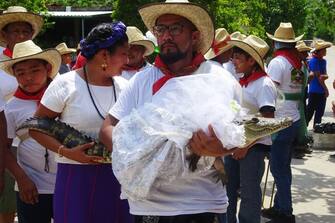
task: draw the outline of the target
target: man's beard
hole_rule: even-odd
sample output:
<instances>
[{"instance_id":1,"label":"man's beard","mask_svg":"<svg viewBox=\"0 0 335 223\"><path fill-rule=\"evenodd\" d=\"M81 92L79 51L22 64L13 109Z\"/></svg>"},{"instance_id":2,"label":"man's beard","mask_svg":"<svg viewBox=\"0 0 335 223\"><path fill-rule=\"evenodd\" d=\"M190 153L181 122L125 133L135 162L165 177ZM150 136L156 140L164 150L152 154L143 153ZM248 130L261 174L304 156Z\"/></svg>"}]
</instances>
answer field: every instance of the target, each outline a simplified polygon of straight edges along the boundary
<instances>
[{"instance_id":1,"label":"man's beard","mask_svg":"<svg viewBox=\"0 0 335 223\"><path fill-rule=\"evenodd\" d=\"M177 51L175 52L169 52L169 49L167 53L160 53L160 57L164 63L168 65L173 64L180 60L185 58L187 56L187 52L181 52L181 50L176 46ZM165 45L161 46L164 47L164 46Z\"/></svg>"}]
</instances>

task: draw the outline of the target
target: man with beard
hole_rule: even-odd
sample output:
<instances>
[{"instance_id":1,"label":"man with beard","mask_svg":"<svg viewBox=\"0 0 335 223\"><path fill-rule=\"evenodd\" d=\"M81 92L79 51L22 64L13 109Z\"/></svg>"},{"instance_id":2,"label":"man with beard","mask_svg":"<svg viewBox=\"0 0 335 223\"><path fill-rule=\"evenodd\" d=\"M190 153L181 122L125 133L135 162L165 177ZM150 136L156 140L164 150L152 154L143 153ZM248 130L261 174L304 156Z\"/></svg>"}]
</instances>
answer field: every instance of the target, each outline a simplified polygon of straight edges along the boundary
<instances>
[{"instance_id":1,"label":"man with beard","mask_svg":"<svg viewBox=\"0 0 335 223\"><path fill-rule=\"evenodd\" d=\"M129 83L128 87L124 89L116 103L109 112L100 132L100 138L106 146L112 149L112 130L119 120L128 115L134 109L141 107L147 102L151 102L154 94L171 78L188 75L207 74L220 74L227 77L227 91L234 92L230 97L238 100L237 96L241 89L237 81L229 77L230 74L217 63L205 60L203 55L210 48L214 35L213 23L207 11L200 6L184 0L168 0L164 3L157 3L149 4L139 9L140 14L148 29L155 34L161 53L156 57L154 66L137 74ZM130 213L135 215L135 222L140 223L148 222L163 223L213 223L217 215L226 212L228 204L226 190L222 187L222 183L213 178L216 171L212 169L196 172L189 172L157 188L152 186L150 194L146 199L138 200L127 198L130 206ZM224 148L210 127L208 135L201 130L194 133L192 138L189 142L190 149L198 155L219 157L232 152Z\"/></svg>"},{"instance_id":2,"label":"man with beard","mask_svg":"<svg viewBox=\"0 0 335 223\"><path fill-rule=\"evenodd\" d=\"M130 47L129 46L128 57L128 63L124 66L122 71L121 76L128 80L132 78L137 72L142 71L146 69L151 67L150 63L146 61L146 56L148 56L154 52L154 43L146 38L140 30L136 27L132 26L128 26L127 29L128 42Z\"/></svg>"}]
</instances>

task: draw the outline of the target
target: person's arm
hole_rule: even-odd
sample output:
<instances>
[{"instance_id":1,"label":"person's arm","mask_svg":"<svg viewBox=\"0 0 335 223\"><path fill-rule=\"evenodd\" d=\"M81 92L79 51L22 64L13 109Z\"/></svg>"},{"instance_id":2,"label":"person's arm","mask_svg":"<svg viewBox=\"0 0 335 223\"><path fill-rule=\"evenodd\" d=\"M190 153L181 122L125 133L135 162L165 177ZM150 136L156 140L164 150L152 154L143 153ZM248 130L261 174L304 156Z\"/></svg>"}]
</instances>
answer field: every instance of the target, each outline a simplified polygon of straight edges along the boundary
<instances>
[{"instance_id":1,"label":"person's arm","mask_svg":"<svg viewBox=\"0 0 335 223\"><path fill-rule=\"evenodd\" d=\"M213 127L210 124L208 128L209 130L209 135L208 135L202 130L200 130L194 133L193 134L188 144L189 148L196 154L200 156L208 156L219 157L231 154L238 148L230 149L228 149L224 147L222 143L215 134Z\"/></svg>"},{"instance_id":2,"label":"person's arm","mask_svg":"<svg viewBox=\"0 0 335 223\"><path fill-rule=\"evenodd\" d=\"M113 127L117 124L119 120L112 116L113 115L108 114L108 115L104 121L100 130L99 134L99 138L101 142L105 145L108 150L112 151L112 137Z\"/></svg>"},{"instance_id":3,"label":"person's arm","mask_svg":"<svg viewBox=\"0 0 335 223\"><path fill-rule=\"evenodd\" d=\"M46 148L60 155L70 159L81 163L85 163L94 164L101 163L102 157L94 156L89 156L85 154L85 150L86 150L94 145L94 142L81 145L75 147L70 149L61 144L58 140L48 135L38 131L34 130L29 130L29 135L33 138L40 144ZM35 114L35 117L46 117L54 119L61 114L50 110L41 104L40 105Z\"/></svg>"},{"instance_id":4,"label":"person's arm","mask_svg":"<svg viewBox=\"0 0 335 223\"><path fill-rule=\"evenodd\" d=\"M0 132L0 196L4 188L4 171L5 167L4 154L6 147L7 132L6 121L5 116L3 111L1 111L0 114L0 127L1 125Z\"/></svg>"},{"instance_id":5,"label":"person's arm","mask_svg":"<svg viewBox=\"0 0 335 223\"><path fill-rule=\"evenodd\" d=\"M33 204L38 203L38 191L34 183L28 176L25 172L18 164L14 156L10 150L12 143L13 139L8 139L7 142L7 146L5 150L4 156L6 168L11 172L17 182L18 186L20 199L24 202L29 204Z\"/></svg>"}]
</instances>

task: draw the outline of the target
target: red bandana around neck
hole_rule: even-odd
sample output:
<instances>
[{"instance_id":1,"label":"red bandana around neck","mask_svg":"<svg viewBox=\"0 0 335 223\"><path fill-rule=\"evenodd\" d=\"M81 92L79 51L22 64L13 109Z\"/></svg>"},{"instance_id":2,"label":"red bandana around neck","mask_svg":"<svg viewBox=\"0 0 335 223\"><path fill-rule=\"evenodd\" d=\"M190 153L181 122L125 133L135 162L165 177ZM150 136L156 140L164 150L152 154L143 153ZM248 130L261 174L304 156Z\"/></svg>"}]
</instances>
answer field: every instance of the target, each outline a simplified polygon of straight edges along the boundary
<instances>
[{"instance_id":1,"label":"red bandana around neck","mask_svg":"<svg viewBox=\"0 0 335 223\"><path fill-rule=\"evenodd\" d=\"M250 76L240 78L239 82L242 87L247 87L249 83L250 83L264 76L268 76L267 75L264 71L256 71L258 72L254 72L249 75Z\"/></svg>"},{"instance_id":2,"label":"red bandana around neck","mask_svg":"<svg viewBox=\"0 0 335 223\"><path fill-rule=\"evenodd\" d=\"M37 92L36 92L32 94L28 93L22 89L23 88L18 87L14 94L15 97L24 100L32 100L37 101L37 105L39 105L42 97L49 84L52 80L53 79L48 79L48 84Z\"/></svg>"},{"instance_id":3,"label":"red bandana around neck","mask_svg":"<svg viewBox=\"0 0 335 223\"><path fill-rule=\"evenodd\" d=\"M13 54L13 53L9 48L5 48L3 51L3 54L10 58L12 58Z\"/></svg>"},{"instance_id":4,"label":"red bandana around neck","mask_svg":"<svg viewBox=\"0 0 335 223\"><path fill-rule=\"evenodd\" d=\"M168 67L162 60L158 54L155 59L154 66L155 66L161 70L163 72L164 76L156 81L153 85L153 89L152 90L154 95L169 79L176 77L176 75L171 71L170 71ZM205 61L205 59L203 55L199 53L197 54L196 54L192 61L191 65L187 66L182 69L181 74L184 75L190 74L197 70L201 63Z\"/></svg>"},{"instance_id":5,"label":"red bandana around neck","mask_svg":"<svg viewBox=\"0 0 335 223\"><path fill-rule=\"evenodd\" d=\"M276 51L275 51L274 55L276 56L274 57L281 56L282 56L288 60L293 67L300 70L302 66L302 62L301 61L292 51L285 49L281 49Z\"/></svg>"}]
</instances>

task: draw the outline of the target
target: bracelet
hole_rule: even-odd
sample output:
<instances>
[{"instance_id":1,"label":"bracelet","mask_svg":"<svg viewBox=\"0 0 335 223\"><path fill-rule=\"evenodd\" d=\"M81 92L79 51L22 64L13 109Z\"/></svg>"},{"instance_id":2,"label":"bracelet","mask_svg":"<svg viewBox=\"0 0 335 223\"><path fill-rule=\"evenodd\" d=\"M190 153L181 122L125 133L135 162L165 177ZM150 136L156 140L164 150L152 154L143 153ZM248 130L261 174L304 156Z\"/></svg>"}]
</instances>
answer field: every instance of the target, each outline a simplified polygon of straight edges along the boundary
<instances>
[{"instance_id":1,"label":"bracelet","mask_svg":"<svg viewBox=\"0 0 335 223\"><path fill-rule=\"evenodd\" d=\"M60 145L58 148L57 152L59 157L63 157L62 150L63 149L66 147L64 145Z\"/></svg>"}]
</instances>

